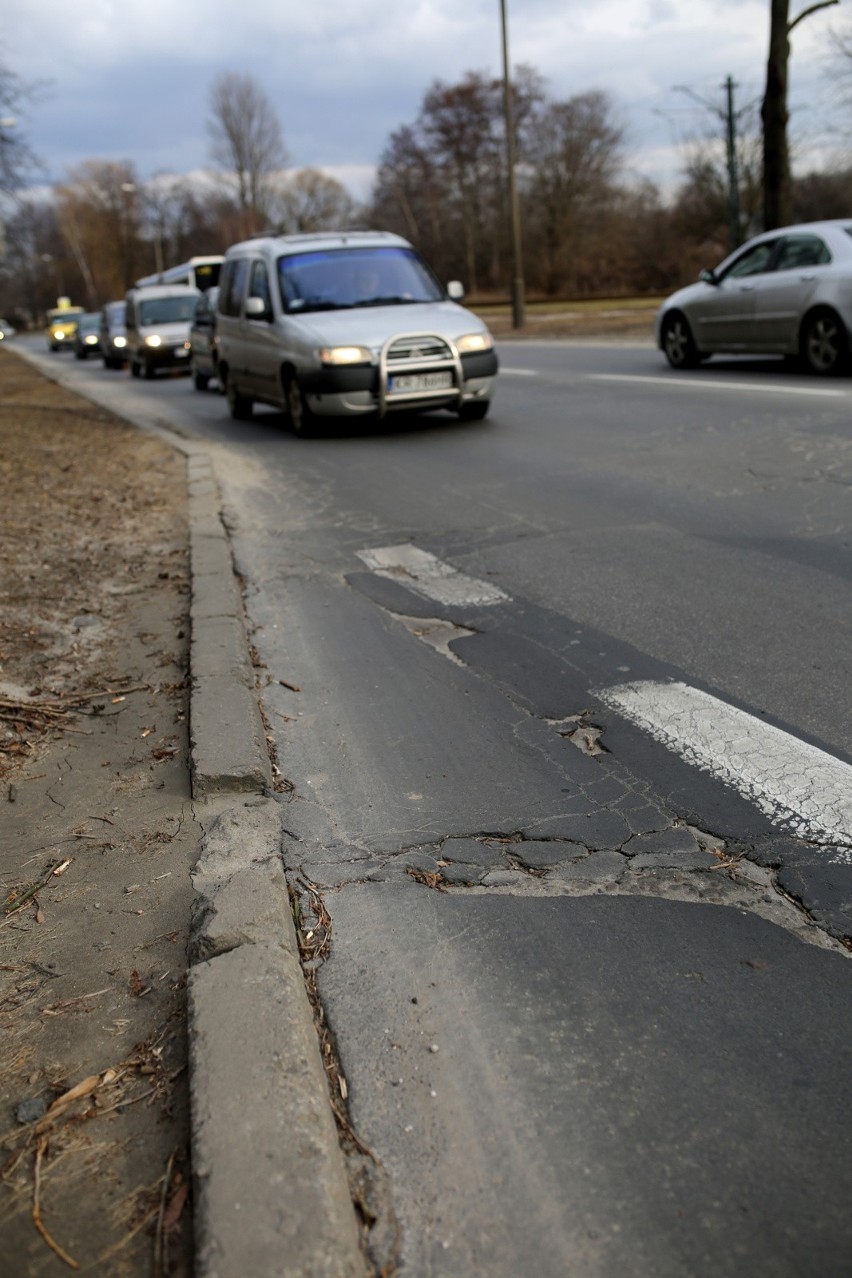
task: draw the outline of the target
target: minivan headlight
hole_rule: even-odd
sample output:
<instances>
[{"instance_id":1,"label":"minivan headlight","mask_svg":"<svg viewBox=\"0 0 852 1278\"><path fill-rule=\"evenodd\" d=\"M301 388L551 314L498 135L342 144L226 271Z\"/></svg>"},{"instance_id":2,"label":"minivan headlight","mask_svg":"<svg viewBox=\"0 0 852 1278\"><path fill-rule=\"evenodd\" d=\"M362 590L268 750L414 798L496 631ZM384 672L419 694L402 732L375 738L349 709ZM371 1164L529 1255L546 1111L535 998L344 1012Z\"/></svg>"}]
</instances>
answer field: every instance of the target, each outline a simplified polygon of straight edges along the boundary
<instances>
[{"instance_id":1,"label":"minivan headlight","mask_svg":"<svg viewBox=\"0 0 852 1278\"><path fill-rule=\"evenodd\" d=\"M493 340L490 333L486 332L480 332L463 336L457 339L456 345L460 353L466 353L491 350L493 346Z\"/></svg>"},{"instance_id":2,"label":"minivan headlight","mask_svg":"<svg viewBox=\"0 0 852 1278\"><path fill-rule=\"evenodd\" d=\"M117 336L114 338L113 345L117 348L124 348L126 345L126 337L122 336Z\"/></svg>"},{"instance_id":3,"label":"minivan headlight","mask_svg":"<svg viewBox=\"0 0 852 1278\"><path fill-rule=\"evenodd\" d=\"M359 346L339 346L337 347L324 347L319 349L318 353L321 363L329 365L348 365L372 362L372 353L369 349Z\"/></svg>"},{"instance_id":4,"label":"minivan headlight","mask_svg":"<svg viewBox=\"0 0 852 1278\"><path fill-rule=\"evenodd\" d=\"M155 334L145 337L145 345L152 347L159 347L162 343L162 338L158 335Z\"/></svg>"}]
</instances>

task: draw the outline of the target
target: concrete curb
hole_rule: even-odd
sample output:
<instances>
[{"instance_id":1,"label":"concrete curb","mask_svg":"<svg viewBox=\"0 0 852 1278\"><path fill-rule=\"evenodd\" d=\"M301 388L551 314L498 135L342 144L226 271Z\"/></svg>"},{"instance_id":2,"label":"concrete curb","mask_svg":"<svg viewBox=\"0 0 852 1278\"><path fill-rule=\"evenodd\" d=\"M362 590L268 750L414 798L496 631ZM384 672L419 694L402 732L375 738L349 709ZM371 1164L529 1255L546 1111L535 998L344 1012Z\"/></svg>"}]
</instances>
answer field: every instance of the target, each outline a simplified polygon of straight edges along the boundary
<instances>
[{"instance_id":1,"label":"concrete curb","mask_svg":"<svg viewBox=\"0 0 852 1278\"><path fill-rule=\"evenodd\" d=\"M212 462L203 445L180 433L185 427L128 387L81 388L76 378L45 356L17 347L14 351L54 381L144 430L157 433L186 456L189 505L191 601L191 768L195 814L203 830L202 855L192 875L196 894L191 929L188 991L192 1161L195 1184L196 1277L203 1278L365 1278L367 1271L303 976L281 854L281 812L270 791L272 775L229 539L221 517L221 498Z\"/></svg>"}]
</instances>

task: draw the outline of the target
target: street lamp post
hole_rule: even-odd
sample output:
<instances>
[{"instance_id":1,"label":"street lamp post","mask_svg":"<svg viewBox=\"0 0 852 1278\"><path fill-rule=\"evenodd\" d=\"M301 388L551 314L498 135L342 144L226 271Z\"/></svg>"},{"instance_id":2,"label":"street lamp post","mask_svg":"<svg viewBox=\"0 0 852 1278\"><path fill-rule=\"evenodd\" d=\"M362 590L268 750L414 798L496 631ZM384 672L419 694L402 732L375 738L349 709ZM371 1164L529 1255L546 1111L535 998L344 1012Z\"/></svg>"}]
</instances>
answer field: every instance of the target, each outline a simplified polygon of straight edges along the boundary
<instances>
[{"instance_id":1,"label":"street lamp post","mask_svg":"<svg viewBox=\"0 0 852 1278\"><path fill-rule=\"evenodd\" d=\"M129 288L130 280L130 273L129 268L131 256L130 247L130 215L133 198L137 190L136 184L129 181L121 182L121 190L123 197L121 208L121 268L124 286Z\"/></svg>"},{"instance_id":2,"label":"street lamp post","mask_svg":"<svg viewBox=\"0 0 852 1278\"><path fill-rule=\"evenodd\" d=\"M510 81L506 8L506 0L500 0L501 15L503 77L503 91L506 149L507 185L512 251L512 321L514 329L523 327L525 318L524 291L520 221L515 169L515 132Z\"/></svg>"}]
</instances>

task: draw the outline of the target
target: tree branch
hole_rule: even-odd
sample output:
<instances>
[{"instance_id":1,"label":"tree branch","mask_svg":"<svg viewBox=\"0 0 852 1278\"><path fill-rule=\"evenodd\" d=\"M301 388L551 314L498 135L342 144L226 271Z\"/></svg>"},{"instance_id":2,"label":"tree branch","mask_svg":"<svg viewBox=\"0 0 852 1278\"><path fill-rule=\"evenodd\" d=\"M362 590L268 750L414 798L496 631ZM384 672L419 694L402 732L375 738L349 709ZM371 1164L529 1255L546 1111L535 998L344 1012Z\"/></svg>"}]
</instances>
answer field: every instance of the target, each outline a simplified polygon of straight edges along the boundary
<instances>
[{"instance_id":1,"label":"tree branch","mask_svg":"<svg viewBox=\"0 0 852 1278\"><path fill-rule=\"evenodd\" d=\"M787 31L788 36L799 23L808 16L817 11L838 4L841 0L819 0L818 3L813 4L799 14L793 21L788 24Z\"/></svg>"}]
</instances>

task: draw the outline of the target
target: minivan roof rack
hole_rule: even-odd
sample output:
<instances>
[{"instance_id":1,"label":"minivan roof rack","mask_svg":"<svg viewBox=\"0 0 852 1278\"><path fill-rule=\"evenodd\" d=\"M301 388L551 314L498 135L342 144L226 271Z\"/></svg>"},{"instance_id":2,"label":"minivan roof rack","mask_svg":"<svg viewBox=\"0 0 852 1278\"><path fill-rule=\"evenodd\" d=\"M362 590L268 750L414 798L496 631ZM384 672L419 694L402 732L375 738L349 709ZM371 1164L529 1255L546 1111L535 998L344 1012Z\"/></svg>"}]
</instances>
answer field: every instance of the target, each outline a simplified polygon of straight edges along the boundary
<instances>
[{"instance_id":1,"label":"minivan roof rack","mask_svg":"<svg viewBox=\"0 0 852 1278\"><path fill-rule=\"evenodd\" d=\"M349 236L388 236L394 234L385 230L376 230L365 227L348 227L337 229L327 229L304 232L277 232L273 230L266 230L255 232L248 236L249 240L265 238L283 238L289 240L310 240L326 238L341 238Z\"/></svg>"}]
</instances>

